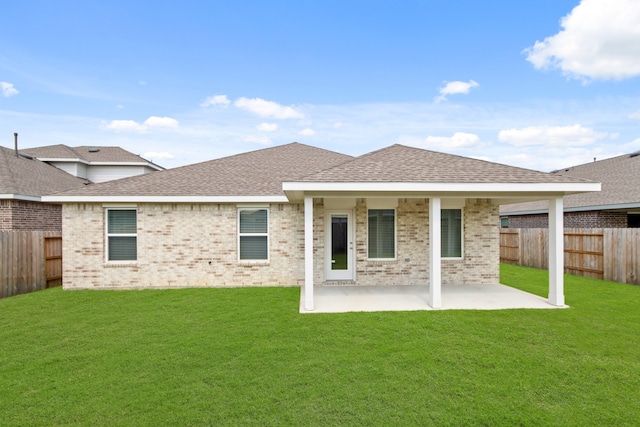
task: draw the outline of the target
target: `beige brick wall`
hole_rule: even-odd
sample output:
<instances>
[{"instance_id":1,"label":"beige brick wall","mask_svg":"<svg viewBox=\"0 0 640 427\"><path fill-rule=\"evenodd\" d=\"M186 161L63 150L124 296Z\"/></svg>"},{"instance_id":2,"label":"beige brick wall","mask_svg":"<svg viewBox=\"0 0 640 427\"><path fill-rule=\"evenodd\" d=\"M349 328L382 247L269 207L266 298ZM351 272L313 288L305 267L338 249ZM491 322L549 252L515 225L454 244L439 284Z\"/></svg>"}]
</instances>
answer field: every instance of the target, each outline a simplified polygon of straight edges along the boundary
<instances>
[{"instance_id":1,"label":"beige brick wall","mask_svg":"<svg viewBox=\"0 0 640 427\"><path fill-rule=\"evenodd\" d=\"M100 204L64 204L63 214L64 288L205 287L299 285L304 282L304 209L302 204L269 204L270 220L269 226L270 262L242 263L237 260L237 206L233 204L149 204L137 204L138 218L138 262L131 264L119 265L105 262L104 206ZM427 284L429 280L428 199L400 199L397 208L397 259L390 261L367 261L367 208L365 199L358 199L355 212L356 232L356 285L402 285ZM468 200L464 213L464 256L462 260L443 261L443 283L499 283L499 263L498 208L486 200ZM315 199L314 204L314 276L316 284L324 284L324 207L322 199Z\"/></svg>"},{"instance_id":2,"label":"beige brick wall","mask_svg":"<svg viewBox=\"0 0 640 427\"><path fill-rule=\"evenodd\" d=\"M232 204L138 204L138 262L127 265L105 263L104 207L100 204L65 204L63 214L64 288L77 288L201 287L299 285L304 279L303 262L304 227L303 206L296 204L271 204L269 208L270 222L270 261L255 263L238 262L237 249L237 206Z\"/></svg>"},{"instance_id":3,"label":"beige brick wall","mask_svg":"<svg viewBox=\"0 0 640 427\"><path fill-rule=\"evenodd\" d=\"M429 254L429 199L408 199L400 198L396 209L397 225L397 259L387 261L373 261L367 259L367 209L366 199L357 199L355 212L356 240L356 282L324 282L324 215L322 202L316 200L314 204L314 239L315 283L327 285L415 285L428 284L430 279ZM499 283L499 216L498 207L492 204L490 200L480 199L468 199L463 212L464 242L464 255L462 260L442 260L442 284L492 284Z\"/></svg>"},{"instance_id":4,"label":"beige brick wall","mask_svg":"<svg viewBox=\"0 0 640 427\"><path fill-rule=\"evenodd\" d=\"M467 199L463 214L464 240L464 256L462 260L442 260L442 284L495 284L499 282L499 207L492 204L490 200L484 199Z\"/></svg>"},{"instance_id":5,"label":"beige brick wall","mask_svg":"<svg viewBox=\"0 0 640 427\"><path fill-rule=\"evenodd\" d=\"M367 235L368 219L368 208L365 199L358 199L356 207L356 280L358 285L411 285L428 284L429 277L428 212L428 199L399 199L396 211L396 235L397 244L396 249L397 259L387 261L368 261Z\"/></svg>"}]
</instances>

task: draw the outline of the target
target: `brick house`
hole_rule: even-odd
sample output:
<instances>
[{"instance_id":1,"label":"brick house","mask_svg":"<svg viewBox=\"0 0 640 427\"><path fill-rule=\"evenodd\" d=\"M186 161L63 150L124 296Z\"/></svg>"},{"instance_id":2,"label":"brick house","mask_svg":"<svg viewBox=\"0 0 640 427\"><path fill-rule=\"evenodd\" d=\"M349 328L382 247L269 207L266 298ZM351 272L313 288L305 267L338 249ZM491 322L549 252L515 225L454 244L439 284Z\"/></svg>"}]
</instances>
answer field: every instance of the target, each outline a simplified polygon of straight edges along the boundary
<instances>
[{"instance_id":1,"label":"brick house","mask_svg":"<svg viewBox=\"0 0 640 427\"><path fill-rule=\"evenodd\" d=\"M602 191L569 195L564 199L564 225L568 228L633 228L640 227L640 151L616 157L553 171L549 175L564 176L601 182ZM548 228L548 202L543 200L531 202L505 205L500 206L501 227L506 228Z\"/></svg>"},{"instance_id":2,"label":"brick house","mask_svg":"<svg viewBox=\"0 0 640 427\"><path fill-rule=\"evenodd\" d=\"M24 231L28 230L47 231L61 231L62 206L58 204L47 204L40 202L43 195L85 187L86 180L75 177L51 165L4 147L0 147L0 230Z\"/></svg>"},{"instance_id":3,"label":"brick house","mask_svg":"<svg viewBox=\"0 0 640 427\"><path fill-rule=\"evenodd\" d=\"M41 196L77 188L82 188L91 183L100 182L149 173L163 168L119 147L69 147L62 144L18 150L0 147L0 230L14 230L61 231L62 223L62 206L58 204L46 204L41 201Z\"/></svg>"},{"instance_id":4,"label":"brick house","mask_svg":"<svg viewBox=\"0 0 640 427\"><path fill-rule=\"evenodd\" d=\"M71 147L61 144L56 145L28 148L20 151L58 168L74 176L85 179L93 183L99 183L122 178L150 173L164 169L164 168L135 154L116 146L83 146Z\"/></svg>"},{"instance_id":5,"label":"brick house","mask_svg":"<svg viewBox=\"0 0 640 427\"><path fill-rule=\"evenodd\" d=\"M108 182L45 197L45 201L63 204L64 285L66 289L201 287L228 286L301 286L305 309L314 310L314 287L330 285L429 285L429 306L441 307L441 287L450 284L499 284L499 205L506 201L551 200L554 213L561 212L563 195L598 190L600 184L395 144L357 158L297 143L292 143L150 174ZM560 306L564 304L562 266L562 216L553 217L549 303Z\"/></svg>"}]
</instances>

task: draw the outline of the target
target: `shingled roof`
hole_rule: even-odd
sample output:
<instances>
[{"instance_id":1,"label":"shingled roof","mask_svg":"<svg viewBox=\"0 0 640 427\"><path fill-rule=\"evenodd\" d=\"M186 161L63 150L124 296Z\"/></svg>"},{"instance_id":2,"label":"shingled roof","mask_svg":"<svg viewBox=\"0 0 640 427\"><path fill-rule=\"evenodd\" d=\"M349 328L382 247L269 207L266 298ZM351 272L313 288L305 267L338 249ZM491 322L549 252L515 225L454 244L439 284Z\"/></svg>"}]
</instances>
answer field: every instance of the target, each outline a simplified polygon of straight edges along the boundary
<instances>
[{"instance_id":1,"label":"shingled roof","mask_svg":"<svg viewBox=\"0 0 640 427\"><path fill-rule=\"evenodd\" d=\"M102 196L112 197L123 196L149 197L172 196L221 196L234 197L257 196L284 196L281 182L293 179L328 168L352 159L350 156L294 142L289 144L259 150L149 174L92 185L64 193L64 197L71 196L97 197Z\"/></svg>"},{"instance_id":2,"label":"shingled roof","mask_svg":"<svg viewBox=\"0 0 640 427\"><path fill-rule=\"evenodd\" d=\"M551 174L470 158L405 146L397 144L364 155L331 168L309 175L297 180L299 182L404 182L427 183L571 183L590 182L579 178Z\"/></svg>"},{"instance_id":3,"label":"shingled roof","mask_svg":"<svg viewBox=\"0 0 640 427\"><path fill-rule=\"evenodd\" d=\"M85 180L73 176L55 167L41 161L21 155L16 157L15 151L4 147L0 147L0 194L16 198L29 197L38 198L42 196L72 189L85 187Z\"/></svg>"},{"instance_id":4,"label":"shingled roof","mask_svg":"<svg viewBox=\"0 0 640 427\"><path fill-rule=\"evenodd\" d=\"M558 176L580 179L586 179L601 182L603 189L599 192L583 193L565 196L564 207L568 210L587 210L587 208L606 209L613 209L617 207L628 207L632 205L640 206L640 152L633 153L562 169L552 172L551 176ZM500 213L509 214L518 212L531 213L548 210L548 204L545 200L536 202L521 203L501 206Z\"/></svg>"},{"instance_id":5,"label":"shingled roof","mask_svg":"<svg viewBox=\"0 0 640 427\"><path fill-rule=\"evenodd\" d=\"M147 160L120 147L114 146L83 146L71 147L61 144L56 145L28 148L21 151L44 161L51 160L73 159L91 163L97 162L102 163L152 163Z\"/></svg>"}]
</instances>

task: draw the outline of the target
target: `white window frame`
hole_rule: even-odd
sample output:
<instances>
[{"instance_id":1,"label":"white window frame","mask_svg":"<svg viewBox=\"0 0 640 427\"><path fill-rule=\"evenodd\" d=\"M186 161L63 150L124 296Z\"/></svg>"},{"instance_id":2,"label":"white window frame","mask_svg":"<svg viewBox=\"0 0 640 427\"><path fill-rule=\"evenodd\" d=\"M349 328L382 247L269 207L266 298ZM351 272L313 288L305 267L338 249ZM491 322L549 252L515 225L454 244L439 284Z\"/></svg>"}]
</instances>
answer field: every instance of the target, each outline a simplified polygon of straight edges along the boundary
<instances>
[{"instance_id":1,"label":"white window frame","mask_svg":"<svg viewBox=\"0 0 640 427\"><path fill-rule=\"evenodd\" d=\"M446 260L462 260L464 257L464 237L465 233L464 214L464 208L453 207L441 208L441 218L442 216L442 211L447 210L460 210L461 218L460 235L460 239L461 257L449 257L441 256L441 259ZM446 237L443 235L441 235L441 248L442 246L442 240Z\"/></svg>"},{"instance_id":2,"label":"white window frame","mask_svg":"<svg viewBox=\"0 0 640 427\"><path fill-rule=\"evenodd\" d=\"M112 264L136 264L138 261L138 235L137 231L138 217L137 207L109 207L104 209L105 220L104 224L105 236L105 263ZM136 259L132 260L109 260L109 247L110 237L136 237ZM109 211L114 211L117 210L121 210L136 211L136 233L109 233Z\"/></svg>"},{"instance_id":3,"label":"white window frame","mask_svg":"<svg viewBox=\"0 0 640 427\"><path fill-rule=\"evenodd\" d=\"M397 209L394 207L374 207L368 206L367 209L367 261L393 261L397 260L397 254L398 250L397 245L397 225L398 221L397 216ZM370 238L369 231L369 212L372 210L393 210L394 220L394 256L391 258L369 258L369 242Z\"/></svg>"},{"instance_id":4,"label":"white window frame","mask_svg":"<svg viewBox=\"0 0 640 427\"><path fill-rule=\"evenodd\" d=\"M270 263L270 208L263 206L246 206L237 208L237 258L239 263L255 264L256 263ZM267 259L241 259L241 237L245 236L266 236L267 244ZM240 213L243 211L255 211L258 210L265 210L267 215L266 221L267 227L266 233L241 233L240 221Z\"/></svg>"}]
</instances>

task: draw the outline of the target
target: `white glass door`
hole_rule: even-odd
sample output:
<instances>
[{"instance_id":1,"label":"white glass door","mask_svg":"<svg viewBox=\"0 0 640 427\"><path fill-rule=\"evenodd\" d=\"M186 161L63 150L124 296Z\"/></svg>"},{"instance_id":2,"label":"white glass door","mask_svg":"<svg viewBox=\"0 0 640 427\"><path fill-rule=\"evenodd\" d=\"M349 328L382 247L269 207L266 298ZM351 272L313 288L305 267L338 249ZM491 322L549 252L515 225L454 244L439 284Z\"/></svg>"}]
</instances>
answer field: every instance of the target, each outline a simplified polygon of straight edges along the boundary
<instances>
[{"instance_id":1,"label":"white glass door","mask_svg":"<svg viewBox=\"0 0 640 427\"><path fill-rule=\"evenodd\" d=\"M353 256L353 233L352 212L328 212L325 231L326 235L326 245L325 258L327 262L325 270L326 274L326 280L353 280L353 267L354 263Z\"/></svg>"}]
</instances>

